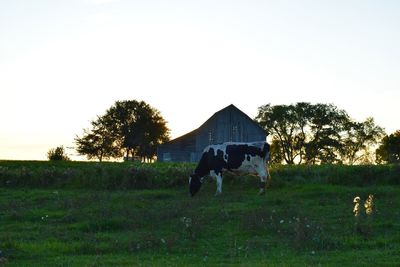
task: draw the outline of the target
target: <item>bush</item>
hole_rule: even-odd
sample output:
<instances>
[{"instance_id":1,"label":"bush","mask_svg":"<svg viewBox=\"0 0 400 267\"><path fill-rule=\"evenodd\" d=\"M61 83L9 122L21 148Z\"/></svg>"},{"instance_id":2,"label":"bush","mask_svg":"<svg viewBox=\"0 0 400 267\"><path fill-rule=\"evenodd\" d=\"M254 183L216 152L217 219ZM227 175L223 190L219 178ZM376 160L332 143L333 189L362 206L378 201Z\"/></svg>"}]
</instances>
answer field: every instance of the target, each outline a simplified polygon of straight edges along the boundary
<instances>
[{"instance_id":1,"label":"bush","mask_svg":"<svg viewBox=\"0 0 400 267\"><path fill-rule=\"evenodd\" d=\"M47 156L50 161L69 161L70 159L67 155L65 151L63 146L58 147L54 148L53 148L48 151Z\"/></svg>"}]
</instances>

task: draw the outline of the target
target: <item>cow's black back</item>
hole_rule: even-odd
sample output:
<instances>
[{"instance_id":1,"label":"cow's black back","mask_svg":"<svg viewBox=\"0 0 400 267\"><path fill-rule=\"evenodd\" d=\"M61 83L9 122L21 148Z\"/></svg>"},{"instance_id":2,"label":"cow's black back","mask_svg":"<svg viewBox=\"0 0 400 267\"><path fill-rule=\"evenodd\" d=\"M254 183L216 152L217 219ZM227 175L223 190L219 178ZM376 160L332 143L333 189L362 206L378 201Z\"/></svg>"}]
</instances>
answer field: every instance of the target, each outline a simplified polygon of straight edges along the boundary
<instances>
[{"instance_id":1,"label":"cow's black back","mask_svg":"<svg viewBox=\"0 0 400 267\"><path fill-rule=\"evenodd\" d=\"M225 155L224 151L216 147L211 146L203 152L202 156L196 169L195 170L196 175L202 177L209 174L212 169L217 174L221 174L223 169L232 170L238 169L244 161L246 157L254 156L258 156L265 159L269 151L269 144L265 142L262 147L263 148L247 144L243 144L235 143L226 145L225 150Z\"/></svg>"}]
</instances>

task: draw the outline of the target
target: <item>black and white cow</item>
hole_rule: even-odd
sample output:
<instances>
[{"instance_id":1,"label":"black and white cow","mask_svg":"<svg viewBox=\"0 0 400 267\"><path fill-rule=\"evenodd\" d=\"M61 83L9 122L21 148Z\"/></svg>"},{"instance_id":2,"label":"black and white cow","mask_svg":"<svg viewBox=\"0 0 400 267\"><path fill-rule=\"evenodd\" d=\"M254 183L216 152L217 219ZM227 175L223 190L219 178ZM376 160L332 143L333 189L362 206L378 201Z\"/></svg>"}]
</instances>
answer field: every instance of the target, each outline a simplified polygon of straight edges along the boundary
<instances>
[{"instance_id":1,"label":"black and white cow","mask_svg":"<svg viewBox=\"0 0 400 267\"><path fill-rule=\"evenodd\" d=\"M222 192L222 174L223 170L243 172L244 173L257 173L261 180L259 194L264 194L266 182L270 177L268 170L267 162L270 154L270 145L266 142L239 143L229 142L220 144L207 146L204 150L200 160L193 174L190 175L189 180L189 187L191 196L194 196L199 190L205 176L210 175L216 177L217 187L216 196Z\"/></svg>"}]
</instances>

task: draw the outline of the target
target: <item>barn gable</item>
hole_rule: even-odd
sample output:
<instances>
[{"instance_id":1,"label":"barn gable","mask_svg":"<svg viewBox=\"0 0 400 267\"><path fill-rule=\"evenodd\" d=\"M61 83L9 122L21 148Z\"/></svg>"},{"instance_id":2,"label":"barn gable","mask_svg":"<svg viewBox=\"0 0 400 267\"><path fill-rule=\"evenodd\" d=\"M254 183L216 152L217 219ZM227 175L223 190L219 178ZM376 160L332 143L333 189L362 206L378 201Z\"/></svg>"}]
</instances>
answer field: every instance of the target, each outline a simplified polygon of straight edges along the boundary
<instances>
[{"instance_id":1,"label":"barn gable","mask_svg":"<svg viewBox=\"0 0 400 267\"><path fill-rule=\"evenodd\" d=\"M197 162L199 159L203 150L207 145L228 142L243 142L266 141L266 134L264 129L243 112L233 105L230 105L225 108L217 112L197 129L189 133L163 144L158 147L157 156L159 162Z\"/></svg>"}]
</instances>

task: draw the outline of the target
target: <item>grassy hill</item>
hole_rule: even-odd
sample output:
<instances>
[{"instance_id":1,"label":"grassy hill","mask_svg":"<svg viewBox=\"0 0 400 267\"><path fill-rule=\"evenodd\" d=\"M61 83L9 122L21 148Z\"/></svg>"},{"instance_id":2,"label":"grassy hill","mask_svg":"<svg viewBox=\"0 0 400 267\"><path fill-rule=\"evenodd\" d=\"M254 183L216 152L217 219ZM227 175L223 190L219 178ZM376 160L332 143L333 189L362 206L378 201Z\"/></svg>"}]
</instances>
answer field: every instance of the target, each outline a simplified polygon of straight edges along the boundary
<instances>
[{"instance_id":1,"label":"grassy hill","mask_svg":"<svg viewBox=\"0 0 400 267\"><path fill-rule=\"evenodd\" d=\"M210 178L194 198L188 197L187 176L194 166L189 164L160 164L150 165L110 163L80 163L18 162L2 161L0 165L0 239L1 261L9 266L255 266L396 266L400 260L400 174L398 166L297 166L293 167L277 166L272 169L273 184L264 196L257 196L258 179L250 176L240 177L227 176L223 183L223 195L214 198L215 184ZM372 215L366 215L364 211L357 218L353 214L353 197L358 196L364 201L370 193L374 195L374 207Z\"/></svg>"}]
</instances>

